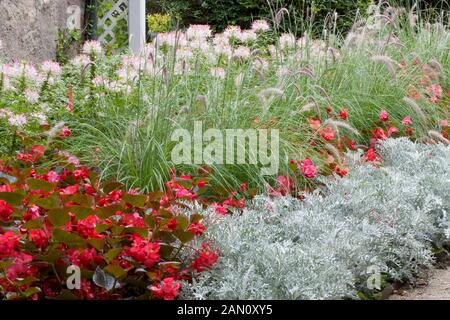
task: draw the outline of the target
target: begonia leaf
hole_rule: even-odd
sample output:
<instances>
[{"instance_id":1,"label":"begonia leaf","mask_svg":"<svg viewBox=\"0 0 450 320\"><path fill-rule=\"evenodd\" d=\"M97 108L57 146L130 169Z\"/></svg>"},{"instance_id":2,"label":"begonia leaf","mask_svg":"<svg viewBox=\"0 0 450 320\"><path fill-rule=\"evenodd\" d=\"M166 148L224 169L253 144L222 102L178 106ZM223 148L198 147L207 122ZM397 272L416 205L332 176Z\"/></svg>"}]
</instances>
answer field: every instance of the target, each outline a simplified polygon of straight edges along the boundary
<instances>
[{"instance_id":1,"label":"begonia leaf","mask_svg":"<svg viewBox=\"0 0 450 320\"><path fill-rule=\"evenodd\" d=\"M26 180L26 182L28 186L31 190L41 190L45 192L48 192L54 189L57 185L56 183L52 183L44 180L38 179L30 178Z\"/></svg>"},{"instance_id":2,"label":"begonia leaf","mask_svg":"<svg viewBox=\"0 0 450 320\"><path fill-rule=\"evenodd\" d=\"M26 197L24 195L18 192L0 192L0 199L5 201L11 205L15 206L19 206L22 204L22 200Z\"/></svg>"},{"instance_id":3,"label":"begonia leaf","mask_svg":"<svg viewBox=\"0 0 450 320\"><path fill-rule=\"evenodd\" d=\"M50 222L51 222L53 226L57 227L65 225L70 221L70 216L68 212L60 208L55 208L57 209L52 209L48 211L48 218Z\"/></svg>"}]
</instances>

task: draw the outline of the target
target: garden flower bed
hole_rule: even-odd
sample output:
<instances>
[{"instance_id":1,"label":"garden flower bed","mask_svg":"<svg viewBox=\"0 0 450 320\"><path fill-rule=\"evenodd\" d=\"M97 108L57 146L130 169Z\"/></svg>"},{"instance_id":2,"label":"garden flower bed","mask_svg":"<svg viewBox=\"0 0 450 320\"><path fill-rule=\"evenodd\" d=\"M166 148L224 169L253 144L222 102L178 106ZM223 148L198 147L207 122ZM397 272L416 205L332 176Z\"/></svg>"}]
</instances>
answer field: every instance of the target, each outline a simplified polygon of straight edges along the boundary
<instances>
[{"instance_id":1,"label":"garden flower bed","mask_svg":"<svg viewBox=\"0 0 450 320\"><path fill-rule=\"evenodd\" d=\"M81 53L63 66L50 60L37 65L22 61L0 64L0 299L176 299L295 299L368 298L377 292L366 288L367 268L377 267L384 281L411 279L433 261L433 250L444 249L448 234L449 184L450 85L448 79L450 33L442 21L429 22L418 18L418 12L390 11L384 15L377 6L369 17L360 18L345 38L330 31L321 39L279 31L277 21L256 20L248 31L233 25L214 35L209 25L193 25L182 31L160 33L137 56L126 53L107 57L98 41L85 42ZM206 129L277 130L280 139L278 148L269 152L279 158L277 174L262 175L263 164L246 161L227 164L214 162L180 163L173 160L175 130L194 131L198 122ZM244 158L252 159L248 150Z\"/></svg>"},{"instance_id":2,"label":"garden flower bed","mask_svg":"<svg viewBox=\"0 0 450 320\"><path fill-rule=\"evenodd\" d=\"M450 197L450 147L441 145L420 146L404 138L386 140L377 148L383 160L382 166L378 167L372 163L361 163L360 155L351 154L353 164L347 177L324 178L324 186L301 201L290 197L274 197L258 196L243 212L218 218L214 210L205 211L208 238L220 252L220 259L213 269L201 275L186 290L186 297L201 299L319 299L364 298L374 296L383 287L368 289L367 280L375 268L380 271L385 286L387 281L412 279L433 262L433 253L448 245Z\"/></svg>"}]
</instances>

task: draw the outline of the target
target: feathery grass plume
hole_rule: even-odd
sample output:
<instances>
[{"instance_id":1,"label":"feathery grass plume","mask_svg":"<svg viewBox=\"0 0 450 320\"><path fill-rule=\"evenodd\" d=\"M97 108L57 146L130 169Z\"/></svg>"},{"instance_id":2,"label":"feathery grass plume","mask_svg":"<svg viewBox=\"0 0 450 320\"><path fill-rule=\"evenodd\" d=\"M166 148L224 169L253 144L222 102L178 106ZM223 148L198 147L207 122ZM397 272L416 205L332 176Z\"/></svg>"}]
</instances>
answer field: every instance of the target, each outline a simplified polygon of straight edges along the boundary
<instances>
[{"instance_id":1,"label":"feathery grass plume","mask_svg":"<svg viewBox=\"0 0 450 320\"><path fill-rule=\"evenodd\" d=\"M381 19L386 21L391 27L395 27L396 25L394 21L395 20L392 20L389 16L382 14L380 14L375 16L377 18L381 18Z\"/></svg>"},{"instance_id":2,"label":"feathery grass plume","mask_svg":"<svg viewBox=\"0 0 450 320\"><path fill-rule=\"evenodd\" d=\"M440 35L444 34L446 30L445 27L442 22L437 22L433 23L427 22L425 25L424 29L430 33L434 33Z\"/></svg>"},{"instance_id":3,"label":"feathery grass plume","mask_svg":"<svg viewBox=\"0 0 450 320\"><path fill-rule=\"evenodd\" d=\"M289 11L285 8L283 7L275 14L274 21L276 25L279 25L284 17L284 16L286 13L289 17Z\"/></svg>"},{"instance_id":4,"label":"feathery grass plume","mask_svg":"<svg viewBox=\"0 0 450 320\"><path fill-rule=\"evenodd\" d=\"M268 78L264 75L263 71L267 63L260 57L259 56L255 56L254 58L254 62L252 65L252 69L261 81L264 81Z\"/></svg>"},{"instance_id":5,"label":"feathery grass plume","mask_svg":"<svg viewBox=\"0 0 450 320\"><path fill-rule=\"evenodd\" d=\"M182 114L186 113L190 111L190 109L189 105L183 105L180 109L180 114Z\"/></svg>"},{"instance_id":6,"label":"feathery grass plume","mask_svg":"<svg viewBox=\"0 0 450 320\"><path fill-rule=\"evenodd\" d=\"M320 106L315 97L313 96L311 96L311 98L313 101L316 113L320 120L322 120L321 109L320 111Z\"/></svg>"},{"instance_id":7,"label":"feathery grass plume","mask_svg":"<svg viewBox=\"0 0 450 320\"><path fill-rule=\"evenodd\" d=\"M328 94L324 88L319 85L313 85L313 88L317 89L321 94L323 98L324 97L331 106L332 104L330 98Z\"/></svg>"},{"instance_id":8,"label":"feathery grass plume","mask_svg":"<svg viewBox=\"0 0 450 320\"><path fill-rule=\"evenodd\" d=\"M187 74L189 68L188 67L188 62L187 60L183 60L182 63L182 74Z\"/></svg>"},{"instance_id":9,"label":"feathery grass plume","mask_svg":"<svg viewBox=\"0 0 450 320\"><path fill-rule=\"evenodd\" d=\"M202 107L206 107L208 103L208 101L207 96L203 95L198 95L196 98L197 103Z\"/></svg>"},{"instance_id":10,"label":"feathery grass plume","mask_svg":"<svg viewBox=\"0 0 450 320\"><path fill-rule=\"evenodd\" d=\"M309 103L308 103L301 108L299 112L301 113L308 112L316 108L315 103L316 102L311 102Z\"/></svg>"},{"instance_id":11,"label":"feathery grass plume","mask_svg":"<svg viewBox=\"0 0 450 320\"><path fill-rule=\"evenodd\" d=\"M408 20L411 28L414 28L416 26L418 19L418 15L414 12L417 5L417 1L411 8L408 14Z\"/></svg>"},{"instance_id":12,"label":"feathery grass plume","mask_svg":"<svg viewBox=\"0 0 450 320\"><path fill-rule=\"evenodd\" d=\"M154 55L151 51L148 56L148 58L152 65L155 65L155 60Z\"/></svg>"},{"instance_id":13,"label":"feathery grass plume","mask_svg":"<svg viewBox=\"0 0 450 320\"><path fill-rule=\"evenodd\" d=\"M442 74L444 69L443 68L441 64L435 59L433 58L430 62L430 66L434 69L440 74Z\"/></svg>"},{"instance_id":14,"label":"feathery grass plume","mask_svg":"<svg viewBox=\"0 0 450 320\"><path fill-rule=\"evenodd\" d=\"M80 78L81 82L83 82L86 75L86 73L89 68L90 67L94 66L94 63L92 62L90 62L86 64L83 68L81 72Z\"/></svg>"},{"instance_id":15,"label":"feathery grass plume","mask_svg":"<svg viewBox=\"0 0 450 320\"><path fill-rule=\"evenodd\" d=\"M263 113L264 114L266 114L269 108L269 103L267 98L262 95L258 95L258 97L260 101Z\"/></svg>"},{"instance_id":16,"label":"feathery grass plume","mask_svg":"<svg viewBox=\"0 0 450 320\"><path fill-rule=\"evenodd\" d=\"M369 149L369 146L360 144L356 144L355 147L356 149L367 150Z\"/></svg>"},{"instance_id":17,"label":"feathery grass plume","mask_svg":"<svg viewBox=\"0 0 450 320\"><path fill-rule=\"evenodd\" d=\"M404 97L403 100L406 103L414 110L419 117L420 119L423 123L424 124L426 123L427 119L425 114L418 104L412 98L408 97Z\"/></svg>"},{"instance_id":18,"label":"feathery grass plume","mask_svg":"<svg viewBox=\"0 0 450 320\"><path fill-rule=\"evenodd\" d=\"M354 35L354 31L355 32L366 24L366 23L365 19L361 18L357 20L356 20L354 24L352 26L350 32L351 32L353 36Z\"/></svg>"},{"instance_id":19,"label":"feathery grass plume","mask_svg":"<svg viewBox=\"0 0 450 320\"><path fill-rule=\"evenodd\" d=\"M347 48L350 48L352 45L357 36L356 36L355 32L350 31L347 35L344 41L343 46Z\"/></svg>"},{"instance_id":20,"label":"feathery grass plume","mask_svg":"<svg viewBox=\"0 0 450 320\"><path fill-rule=\"evenodd\" d=\"M168 71L166 67L167 66L163 66L162 69L162 77L164 81L168 81Z\"/></svg>"},{"instance_id":21,"label":"feathery grass plume","mask_svg":"<svg viewBox=\"0 0 450 320\"><path fill-rule=\"evenodd\" d=\"M265 62L260 56L255 56L254 58L254 62L257 62L258 64L254 64L253 63L254 67L258 68L258 65L259 64L259 68L263 68L266 63Z\"/></svg>"},{"instance_id":22,"label":"feathery grass plume","mask_svg":"<svg viewBox=\"0 0 450 320\"><path fill-rule=\"evenodd\" d=\"M267 97L272 96L283 96L284 92L284 91L278 88L274 87L268 87L270 88L263 89L259 94L267 98Z\"/></svg>"},{"instance_id":23,"label":"feathery grass plume","mask_svg":"<svg viewBox=\"0 0 450 320\"><path fill-rule=\"evenodd\" d=\"M269 107L269 103L268 98L271 96L281 96L285 93L280 89L275 87L271 87L263 90L258 94L259 99L262 105L263 111L265 113L266 113Z\"/></svg>"},{"instance_id":24,"label":"feathery grass plume","mask_svg":"<svg viewBox=\"0 0 450 320\"><path fill-rule=\"evenodd\" d=\"M327 55L329 53L331 53L332 58L333 62L333 64L334 62L335 64L339 57L339 52L335 49L331 47L329 47L327 51Z\"/></svg>"},{"instance_id":25,"label":"feathery grass plume","mask_svg":"<svg viewBox=\"0 0 450 320\"><path fill-rule=\"evenodd\" d=\"M339 152L337 148L334 146L328 143L327 142L324 146L327 151L337 159L340 164L341 162L341 157Z\"/></svg>"},{"instance_id":26,"label":"feathery grass plume","mask_svg":"<svg viewBox=\"0 0 450 320\"><path fill-rule=\"evenodd\" d=\"M265 81L267 79L263 72L259 69L257 68L253 68L253 70L261 81Z\"/></svg>"},{"instance_id":27,"label":"feathery grass plume","mask_svg":"<svg viewBox=\"0 0 450 320\"><path fill-rule=\"evenodd\" d=\"M336 130L339 131L339 128L342 128L347 130L353 133L354 134L359 136L360 134L358 130L350 125L349 123L341 121L331 119L327 119L324 123L331 126Z\"/></svg>"},{"instance_id":28,"label":"feathery grass plume","mask_svg":"<svg viewBox=\"0 0 450 320\"><path fill-rule=\"evenodd\" d=\"M417 64L421 64L421 59L417 52L413 51L409 54L412 56L412 60L415 61L416 61L419 63Z\"/></svg>"},{"instance_id":29,"label":"feathery grass plume","mask_svg":"<svg viewBox=\"0 0 450 320\"><path fill-rule=\"evenodd\" d=\"M245 74L241 73L237 75L234 80L234 85L237 87L241 87L244 79L244 75Z\"/></svg>"},{"instance_id":30,"label":"feathery grass plume","mask_svg":"<svg viewBox=\"0 0 450 320\"><path fill-rule=\"evenodd\" d=\"M406 46L402 43L401 42L398 37L394 36L395 35L390 35L388 38L387 44L389 45L396 46L402 48L406 48ZM400 52L401 54L403 53L401 52Z\"/></svg>"},{"instance_id":31,"label":"feathery grass plume","mask_svg":"<svg viewBox=\"0 0 450 320\"><path fill-rule=\"evenodd\" d=\"M315 73L309 68L305 67L305 68L300 69L297 73L301 75L303 75L311 79L314 79L315 77Z\"/></svg>"},{"instance_id":32,"label":"feathery grass plume","mask_svg":"<svg viewBox=\"0 0 450 320\"><path fill-rule=\"evenodd\" d=\"M64 121L60 121L47 132L47 137L46 146L48 147L52 142L54 138L64 126L65 124L65 122Z\"/></svg>"},{"instance_id":33,"label":"feathery grass plume","mask_svg":"<svg viewBox=\"0 0 450 320\"><path fill-rule=\"evenodd\" d=\"M396 78L396 69L394 65L399 65L393 59L385 55L375 55L371 57L371 59L372 61L379 64L384 64L393 77L395 80Z\"/></svg>"},{"instance_id":34,"label":"feathery grass plume","mask_svg":"<svg viewBox=\"0 0 450 320\"><path fill-rule=\"evenodd\" d=\"M257 49L252 50L250 54L252 56L258 55L258 54L260 55L264 55L265 54L263 50L262 52L262 50L257 48ZM261 59L257 56L255 57L255 61L257 57L258 58Z\"/></svg>"},{"instance_id":35,"label":"feathery grass plume","mask_svg":"<svg viewBox=\"0 0 450 320\"><path fill-rule=\"evenodd\" d=\"M431 131L428 131L428 135L435 140L442 142L445 145L450 145L450 140L446 139L442 134L437 131L433 130L429 130Z\"/></svg>"},{"instance_id":36,"label":"feathery grass plume","mask_svg":"<svg viewBox=\"0 0 450 320\"><path fill-rule=\"evenodd\" d=\"M437 22L433 24L432 25L433 28L437 34L444 34L446 30L445 26L440 22Z\"/></svg>"}]
</instances>

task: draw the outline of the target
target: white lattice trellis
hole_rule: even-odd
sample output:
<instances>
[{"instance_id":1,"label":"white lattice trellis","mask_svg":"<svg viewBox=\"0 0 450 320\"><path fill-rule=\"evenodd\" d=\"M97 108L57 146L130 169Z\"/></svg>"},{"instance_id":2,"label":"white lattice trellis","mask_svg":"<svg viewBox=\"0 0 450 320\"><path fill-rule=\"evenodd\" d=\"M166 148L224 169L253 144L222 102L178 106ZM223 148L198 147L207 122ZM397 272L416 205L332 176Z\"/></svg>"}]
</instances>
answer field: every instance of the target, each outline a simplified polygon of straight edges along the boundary
<instances>
[{"instance_id":1,"label":"white lattice trellis","mask_svg":"<svg viewBox=\"0 0 450 320\"><path fill-rule=\"evenodd\" d=\"M116 40L114 29L117 25L119 20L124 19L128 19L128 30L129 46L134 53L138 53L145 42L146 34L145 12L146 10L145 0L108 0L113 1L113 5L109 11L104 13L102 17L98 22L98 26L103 30L99 36L99 40L104 43L113 44Z\"/></svg>"},{"instance_id":2,"label":"white lattice trellis","mask_svg":"<svg viewBox=\"0 0 450 320\"><path fill-rule=\"evenodd\" d=\"M109 11L105 12L103 16L99 19L98 24L99 27L102 31L99 36L98 40L102 42L102 43L113 44L116 40L114 29L117 25L118 21L124 19L128 19L128 12L129 0L114 0L115 3Z\"/></svg>"}]
</instances>

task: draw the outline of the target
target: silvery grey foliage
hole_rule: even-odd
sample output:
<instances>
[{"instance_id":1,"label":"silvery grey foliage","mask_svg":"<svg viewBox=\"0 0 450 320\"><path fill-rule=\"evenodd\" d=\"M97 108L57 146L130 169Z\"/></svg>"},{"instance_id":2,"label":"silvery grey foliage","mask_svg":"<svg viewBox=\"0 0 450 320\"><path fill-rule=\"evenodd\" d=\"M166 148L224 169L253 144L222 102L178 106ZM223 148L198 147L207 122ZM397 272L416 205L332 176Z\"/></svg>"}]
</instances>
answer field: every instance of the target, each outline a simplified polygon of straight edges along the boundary
<instances>
[{"instance_id":1,"label":"silvery grey foliage","mask_svg":"<svg viewBox=\"0 0 450 320\"><path fill-rule=\"evenodd\" d=\"M419 145L404 139L389 139L377 147L385 162L378 168L368 163L358 163L358 156L346 178L335 177L324 179L325 187L315 191L302 202L289 197L275 198L259 195L242 214L238 213L217 220L217 214L210 210L205 213L210 221L207 227L209 238L221 252L219 260L213 269L200 275L192 284L185 286L183 297L193 299L322 299L356 297L357 291L366 287L368 267L375 265L393 279L410 279L433 261L431 249L432 241L440 241L449 235L450 189L450 148L442 145Z\"/></svg>"}]
</instances>

